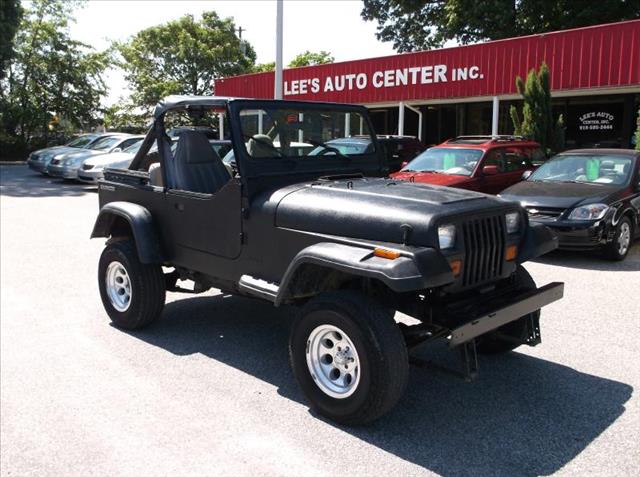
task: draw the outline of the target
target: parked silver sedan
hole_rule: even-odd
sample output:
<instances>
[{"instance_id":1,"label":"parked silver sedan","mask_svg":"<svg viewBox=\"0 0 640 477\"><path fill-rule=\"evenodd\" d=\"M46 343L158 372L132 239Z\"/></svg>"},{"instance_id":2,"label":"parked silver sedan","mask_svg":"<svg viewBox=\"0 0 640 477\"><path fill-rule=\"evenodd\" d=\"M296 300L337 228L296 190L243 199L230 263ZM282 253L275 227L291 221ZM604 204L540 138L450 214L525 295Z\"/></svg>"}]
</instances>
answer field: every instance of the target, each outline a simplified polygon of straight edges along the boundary
<instances>
[{"instance_id":1,"label":"parked silver sedan","mask_svg":"<svg viewBox=\"0 0 640 477\"><path fill-rule=\"evenodd\" d=\"M128 147L121 152L115 152L91 157L85 160L77 173L77 180L88 183L95 183L104 177L103 173L105 168L127 168L142 145L143 139L140 139Z\"/></svg>"},{"instance_id":2,"label":"parked silver sedan","mask_svg":"<svg viewBox=\"0 0 640 477\"><path fill-rule=\"evenodd\" d=\"M107 154L115 152L120 152L140 140L143 136L135 136L127 134L119 134L112 136L104 137L90 146L88 149L71 153L54 156L47 167L46 171L50 176L67 179L77 179L78 175L78 171L81 167L83 162L93 156Z\"/></svg>"},{"instance_id":3,"label":"parked silver sedan","mask_svg":"<svg viewBox=\"0 0 640 477\"><path fill-rule=\"evenodd\" d=\"M86 149L106 135L104 134L84 134L72 140L65 145L46 148L34 151L28 156L27 163L28 167L33 170L46 175L46 169L53 157L59 155L76 152L81 149Z\"/></svg>"}]
</instances>

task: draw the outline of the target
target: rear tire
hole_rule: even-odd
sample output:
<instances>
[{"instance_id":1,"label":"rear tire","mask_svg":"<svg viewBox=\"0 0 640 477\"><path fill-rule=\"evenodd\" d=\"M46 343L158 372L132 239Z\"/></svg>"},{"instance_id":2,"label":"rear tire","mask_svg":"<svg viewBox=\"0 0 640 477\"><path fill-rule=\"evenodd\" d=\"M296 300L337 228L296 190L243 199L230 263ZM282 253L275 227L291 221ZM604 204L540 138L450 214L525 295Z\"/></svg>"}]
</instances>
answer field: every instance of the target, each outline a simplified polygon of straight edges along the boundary
<instances>
[{"instance_id":1,"label":"rear tire","mask_svg":"<svg viewBox=\"0 0 640 477\"><path fill-rule=\"evenodd\" d=\"M292 327L289 346L292 370L302 391L316 412L340 424L357 425L371 422L388 412L402 396L408 382L409 368L407 348L401 332L389 311L364 295L349 291L326 292L309 301L305 306Z\"/></svg>"},{"instance_id":2,"label":"rear tire","mask_svg":"<svg viewBox=\"0 0 640 477\"><path fill-rule=\"evenodd\" d=\"M108 244L101 254L98 270L98 280L101 298L105 309L111 320L116 327L129 330L139 329L149 324L159 317L164 306L166 293L164 276L160 265L143 264L139 260L133 240L122 240Z\"/></svg>"},{"instance_id":3,"label":"rear tire","mask_svg":"<svg viewBox=\"0 0 640 477\"><path fill-rule=\"evenodd\" d=\"M479 354L499 354L508 352L513 350L522 344L527 339L528 325L531 315L535 315L534 319L538 320L540 315L540 310L531 313L498 328L494 331L481 336L476 339L476 349ZM519 264L515 273L515 278L519 290L532 290L537 288L535 282L529 273ZM510 338L519 341L519 343L510 340L500 339L499 334L508 336Z\"/></svg>"},{"instance_id":4,"label":"rear tire","mask_svg":"<svg viewBox=\"0 0 640 477\"><path fill-rule=\"evenodd\" d=\"M621 261L625 259L631 246L633 234L633 227L628 217L623 217L617 225L615 233L612 241L604 247L604 254L607 259L615 261Z\"/></svg>"}]
</instances>

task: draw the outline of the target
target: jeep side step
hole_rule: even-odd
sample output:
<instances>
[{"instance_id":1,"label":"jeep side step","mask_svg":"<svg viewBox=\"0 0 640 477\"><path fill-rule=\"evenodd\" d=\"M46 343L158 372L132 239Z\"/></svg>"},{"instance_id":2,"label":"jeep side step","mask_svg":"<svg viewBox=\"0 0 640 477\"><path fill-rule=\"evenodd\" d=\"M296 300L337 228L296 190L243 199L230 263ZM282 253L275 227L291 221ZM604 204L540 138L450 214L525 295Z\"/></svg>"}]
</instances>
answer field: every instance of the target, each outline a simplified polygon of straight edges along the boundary
<instances>
[{"instance_id":1,"label":"jeep side step","mask_svg":"<svg viewBox=\"0 0 640 477\"><path fill-rule=\"evenodd\" d=\"M249 275L242 275L238 283L239 289L247 294L274 302L279 290L279 284L260 279Z\"/></svg>"}]
</instances>

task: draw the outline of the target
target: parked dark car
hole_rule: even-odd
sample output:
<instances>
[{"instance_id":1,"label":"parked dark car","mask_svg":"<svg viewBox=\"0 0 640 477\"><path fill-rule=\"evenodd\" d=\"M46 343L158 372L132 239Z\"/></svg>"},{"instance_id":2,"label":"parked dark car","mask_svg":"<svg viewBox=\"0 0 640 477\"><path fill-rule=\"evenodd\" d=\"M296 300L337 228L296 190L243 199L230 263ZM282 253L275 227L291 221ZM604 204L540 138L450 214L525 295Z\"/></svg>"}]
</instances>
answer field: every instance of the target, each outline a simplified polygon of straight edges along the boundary
<instances>
[{"instance_id":1,"label":"parked dark car","mask_svg":"<svg viewBox=\"0 0 640 477\"><path fill-rule=\"evenodd\" d=\"M559 248L570 250L585 250L602 249L608 258L615 260L625 259L634 238L640 234L640 152L620 149L578 149L564 152L554 157L529 176L527 180L505 190L500 196L511 201L519 201L527 211L531 222L543 224L555 231L559 238Z\"/></svg>"},{"instance_id":2,"label":"parked dark car","mask_svg":"<svg viewBox=\"0 0 640 477\"><path fill-rule=\"evenodd\" d=\"M383 152L386 159L386 174L398 171L404 163L410 161L418 154L426 149L425 145L415 137L411 136L385 135L377 135L377 141ZM344 138L335 139L327 143L339 151L348 151L352 153L356 151L364 152L373 150L373 144L370 137L358 135ZM322 148L318 148L310 155L323 154L331 154L332 152Z\"/></svg>"},{"instance_id":3,"label":"parked dark car","mask_svg":"<svg viewBox=\"0 0 640 477\"><path fill-rule=\"evenodd\" d=\"M540 163L544 156L539 144L522 138L510 136L461 136L424 151L392 177L397 179L430 184L442 185L487 193L496 194L521 180L523 172L534 170L536 162Z\"/></svg>"},{"instance_id":4,"label":"parked dark car","mask_svg":"<svg viewBox=\"0 0 640 477\"><path fill-rule=\"evenodd\" d=\"M461 353L464 377L471 378L477 370L476 353L504 353L524 344L533 346L540 342L540 307L562 298L563 283L551 283L538 288L521 263L556 248L555 238L545 226L529 224L521 205L473 192L379 178L387 164L376 136L369 134L370 149L351 151L330 145L340 131L333 127L348 114L361 122L365 133L373 130L367 108L353 105L286 101L232 99L211 97L169 97L155 108L154 123L128 170L105 170L105 180L99 182L100 211L91 236L109 238L98 264L98 283L103 306L116 327L139 329L161 316L166 290L196 293L215 287L224 293L256 298L281 306L301 307L291 328L289 351L294 376L316 412L342 423L357 424L372 421L389 411L403 394L409 375L408 349L441 339ZM197 130L181 132L174 154L166 144L165 125L176 112L198 119L207 114L225 114L235 154L236 172L230 175L204 134ZM149 174L143 166L147 152L157 142L160 161ZM399 326L394 319L395 309L416 318L417 324ZM326 154L309 155L296 141L326 149ZM261 120L269 124L268 135L257 126ZM186 290L178 280L192 280L194 285Z\"/></svg>"}]
</instances>

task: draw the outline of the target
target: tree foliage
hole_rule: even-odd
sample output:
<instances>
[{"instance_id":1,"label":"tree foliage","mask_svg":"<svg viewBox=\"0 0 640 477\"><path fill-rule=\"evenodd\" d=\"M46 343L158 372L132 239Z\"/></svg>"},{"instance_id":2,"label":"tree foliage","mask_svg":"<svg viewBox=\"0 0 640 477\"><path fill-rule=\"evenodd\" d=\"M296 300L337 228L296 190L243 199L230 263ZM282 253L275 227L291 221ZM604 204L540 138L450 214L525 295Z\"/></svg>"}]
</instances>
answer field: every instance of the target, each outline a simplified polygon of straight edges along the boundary
<instances>
[{"instance_id":1,"label":"tree foliage","mask_svg":"<svg viewBox=\"0 0 640 477\"><path fill-rule=\"evenodd\" d=\"M0 0L0 78L4 77L4 74L9 63L14 54L13 45L14 37L19 25L22 14L22 9L20 5L20 0Z\"/></svg>"},{"instance_id":2,"label":"tree foliage","mask_svg":"<svg viewBox=\"0 0 640 477\"><path fill-rule=\"evenodd\" d=\"M333 63L334 59L330 52L324 51L314 52L306 51L295 56L288 65L289 68L318 65L320 64ZM256 64L252 69L252 73L270 72L275 70L275 62L264 63Z\"/></svg>"},{"instance_id":3,"label":"tree foliage","mask_svg":"<svg viewBox=\"0 0 640 477\"><path fill-rule=\"evenodd\" d=\"M568 0L429 0L365 0L361 15L365 20L377 22L377 38L383 41L392 41L395 49L400 52L404 52L441 47L446 40L455 40L464 44L485 40L493 40L630 19L640 18L640 0L602 0L595 2Z\"/></svg>"},{"instance_id":4,"label":"tree foliage","mask_svg":"<svg viewBox=\"0 0 640 477\"><path fill-rule=\"evenodd\" d=\"M140 31L127 42L115 44L122 57L121 66L125 72L125 77L133 91L131 99L133 105L149 110L163 97L172 94L183 94L204 95L212 93L213 82L215 78L251 72L256 56L252 46L235 36L235 24L231 18L222 19L214 11L204 12L201 19L196 19L191 15L186 15L176 20Z\"/></svg>"},{"instance_id":5,"label":"tree foliage","mask_svg":"<svg viewBox=\"0 0 640 477\"><path fill-rule=\"evenodd\" d=\"M325 51L315 52L310 52L308 50L298 55L289 63L289 67L295 67L312 66L321 64L334 63L334 58L329 52Z\"/></svg>"},{"instance_id":6,"label":"tree foliage","mask_svg":"<svg viewBox=\"0 0 640 477\"><path fill-rule=\"evenodd\" d=\"M524 101L521 118L515 106L511 106L510 113L514 127L514 133L537 141L545 152L562 150L564 143L564 122L562 114L554 124L553 119L550 88L550 74L547 66L544 62L536 73L535 69L530 70L525 81L520 77L516 77L516 86Z\"/></svg>"},{"instance_id":7,"label":"tree foliage","mask_svg":"<svg viewBox=\"0 0 640 477\"><path fill-rule=\"evenodd\" d=\"M110 63L110 52L94 52L89 46L71 39L69 35L69 23L73 17L73 11L80 3L66 0L33 0L25 11L15 38L15 55L11 62L6 75L0 82L0 132L6 140L12 138L23 145L36 141L46 142L51 133L89 128L97 122L95 113L99 108L101 97L106 94L106 87L102 75Z\"/></svg>"}]
</instances>

